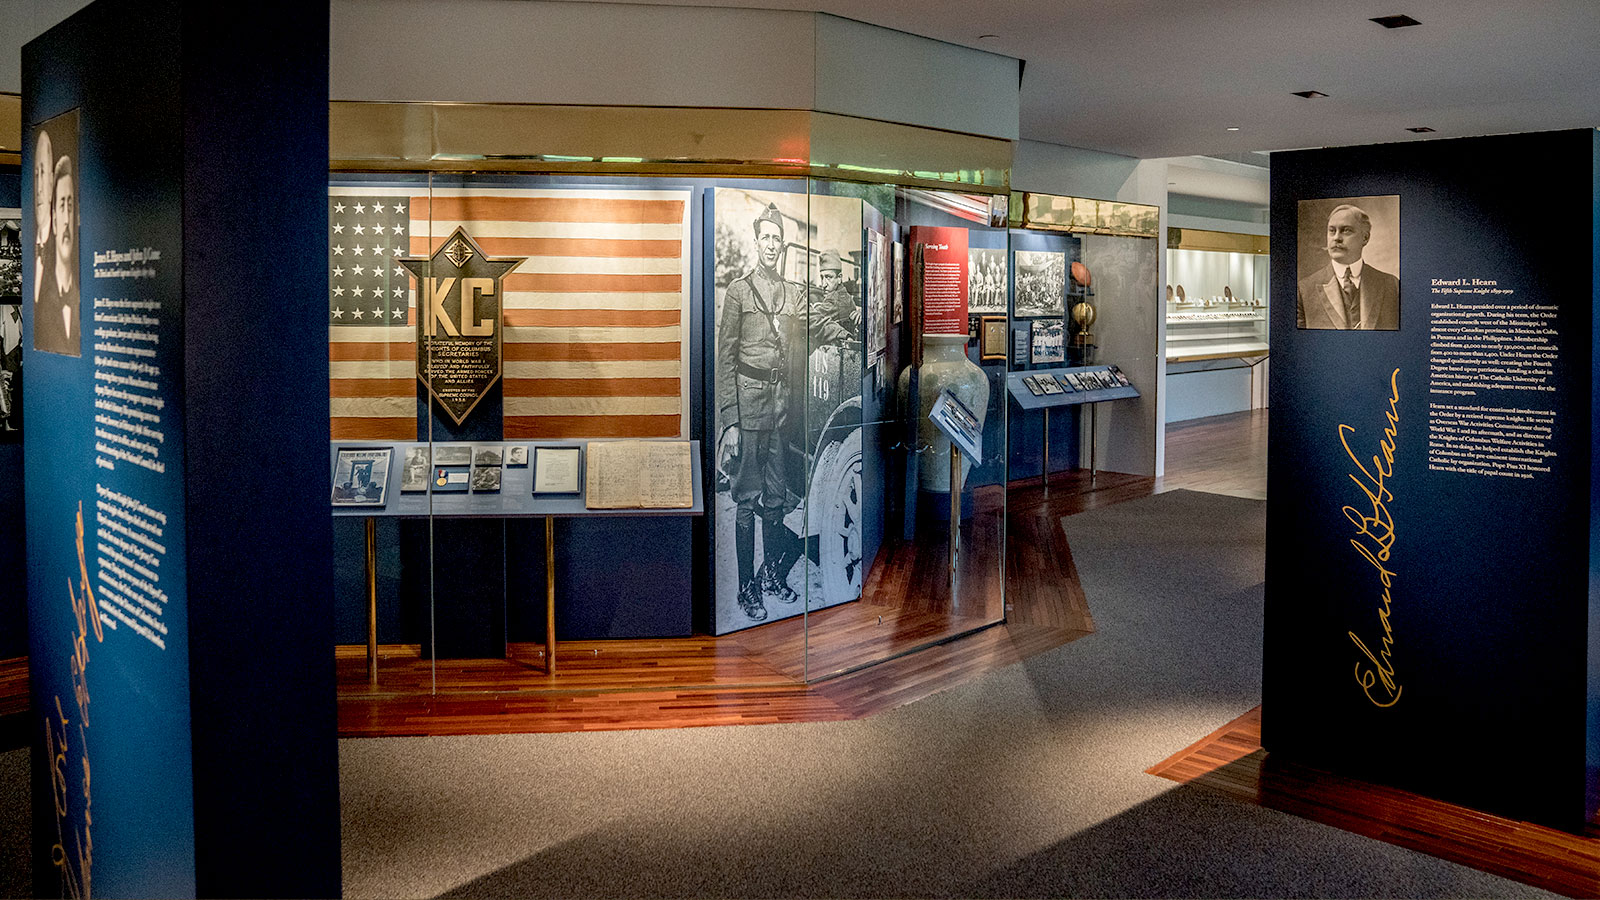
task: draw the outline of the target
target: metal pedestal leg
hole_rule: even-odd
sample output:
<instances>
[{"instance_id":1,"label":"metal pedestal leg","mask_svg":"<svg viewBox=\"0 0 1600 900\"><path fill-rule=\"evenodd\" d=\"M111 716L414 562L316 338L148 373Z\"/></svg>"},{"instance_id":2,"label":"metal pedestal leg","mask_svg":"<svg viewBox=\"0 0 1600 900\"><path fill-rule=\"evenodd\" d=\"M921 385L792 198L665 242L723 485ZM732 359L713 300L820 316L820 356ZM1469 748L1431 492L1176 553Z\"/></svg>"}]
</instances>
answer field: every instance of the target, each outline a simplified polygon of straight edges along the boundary
<instances>
[{"instance_id":1,"label":"metal pedestal leg","mask_svg":"<svg viewBox=\"0 0 1600 900\"><path fill-rule=\"evenodd\" d=\"M376 559L376 519L368 516L365 520L365 550L367 601L367 671L369 687L376 688L378 684L377 620L376 595L377 564Z\"/></svg>"}]
</instances>

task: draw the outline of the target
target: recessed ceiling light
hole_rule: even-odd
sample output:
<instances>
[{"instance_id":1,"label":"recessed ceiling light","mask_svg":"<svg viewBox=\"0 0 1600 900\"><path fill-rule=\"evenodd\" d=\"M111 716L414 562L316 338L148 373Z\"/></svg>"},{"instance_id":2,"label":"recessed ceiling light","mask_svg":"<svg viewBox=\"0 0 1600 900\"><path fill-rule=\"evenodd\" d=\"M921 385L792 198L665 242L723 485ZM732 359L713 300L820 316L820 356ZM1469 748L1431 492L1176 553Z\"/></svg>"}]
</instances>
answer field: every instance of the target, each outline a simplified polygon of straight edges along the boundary
<instances>
[{"instance_id":1,"label":"recessed ceiling light","mask_svg":"<svg viewBox=\"0 0 1600 900\"><path fill-rule=\"evenodd\" d=\"M1307 99L1326 98L1328 95L1322 92L1314 90L1291 92L1295 95Z\"/></svg>"},{"instance_id":2,"label":"recessed ceiling light","mask_svg":"<svg viewBox=\"0 0 1600 900\"><path fill-rule=\"evenodd\" d=\"M1436 131L1434 128L1425 126L1420 126L1416 127L1408 127L1406 130L1413 133L1432 133Z\"/></svg>"},{"instance_id":3,"label":"recessed ceiling light","mask_svg":"<svg viewBox=\"0 0 1600 900\"><path fill-rule=\"evenodd\" d=\"M996 34L980 34L977 39L980 40L998 40L1000 36Z\"/></svg>"},{"instance_id":4,"label":"recessed ceiling light","mask_svg":"<svg viewBox=\"0 0 1600 900\"><path fill-rule=\"evenodd\" d=\"M1232 132L1237 132L1241 130L1239 126L1227 126L1225 131Z\"/></svg>"},{"instance_id":5,"label":"recessed ceiling light","mask_svg":"<svg viewBox=\"0 0 1600 900\"><path fill-rule=\"evenodd\" d=\"M1370 21L1374 22L1386 28L1391 29L1415 26L1421 24L1418 20L1406 15L1390 15L1371 18Z\"/></svg>"}]
</instances>

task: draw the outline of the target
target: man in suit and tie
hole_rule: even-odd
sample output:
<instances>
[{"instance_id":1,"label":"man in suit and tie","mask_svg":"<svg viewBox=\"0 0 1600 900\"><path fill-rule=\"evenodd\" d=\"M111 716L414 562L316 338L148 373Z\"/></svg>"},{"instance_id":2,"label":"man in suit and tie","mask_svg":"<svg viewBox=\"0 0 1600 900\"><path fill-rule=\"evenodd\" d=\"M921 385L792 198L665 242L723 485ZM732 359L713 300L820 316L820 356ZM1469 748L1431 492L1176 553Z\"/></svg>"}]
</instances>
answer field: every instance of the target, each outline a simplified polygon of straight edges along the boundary
<instances>
[{"instance_id":1,"label":"man in suit and tie","mask_svg":"<svg viewBox=\"0 0 1600 900\"><path fill-rule=\"evenodd\" d=\"M1325 246L1331 261L1309 277L1298 281L1297 326L1303 329L1368 330L1397 330L1399 322L1399 285L1396 276L1379 270L1363 261L1363 252L1371 236L1371 223L1368 214L1357 206L1344 204L1333 209L1328 218Z\"/></svg>"}]
</instances>

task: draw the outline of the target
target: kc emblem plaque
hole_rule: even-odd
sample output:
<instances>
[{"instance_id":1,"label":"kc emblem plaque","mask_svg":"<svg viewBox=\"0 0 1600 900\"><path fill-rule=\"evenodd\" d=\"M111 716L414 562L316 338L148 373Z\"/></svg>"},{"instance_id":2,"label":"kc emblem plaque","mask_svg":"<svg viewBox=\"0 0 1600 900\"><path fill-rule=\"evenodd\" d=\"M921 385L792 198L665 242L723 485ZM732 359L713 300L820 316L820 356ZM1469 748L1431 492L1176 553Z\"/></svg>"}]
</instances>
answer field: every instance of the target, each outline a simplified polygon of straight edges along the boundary
<instances>
[{"instance_id":1,"label":"kc emblem plaque","mask_svg":"<svg viewBox=\"0 0 1600 900\"><path fill-rule=\"evenodd\" d=\"M502 317L503 277L525 259L488 257L462 227L457 227L429 258L403 258L399 261L417 279L418 309L417 374L435 402L459 426L502 376Z\"/></svg>"}]
</instances>

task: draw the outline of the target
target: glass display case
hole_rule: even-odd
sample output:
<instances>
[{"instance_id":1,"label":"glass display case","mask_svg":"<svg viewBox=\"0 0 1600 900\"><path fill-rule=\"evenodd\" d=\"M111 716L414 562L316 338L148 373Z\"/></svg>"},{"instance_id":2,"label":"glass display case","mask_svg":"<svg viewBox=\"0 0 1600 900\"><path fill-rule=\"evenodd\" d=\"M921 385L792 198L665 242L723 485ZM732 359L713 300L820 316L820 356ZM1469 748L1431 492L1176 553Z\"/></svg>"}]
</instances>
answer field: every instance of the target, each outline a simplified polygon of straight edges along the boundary
<instances>
[{"instance_id":1,"label":"glass display case","mask_svg":"<svg viewBox=\"0 0 1600 900\"><path fill-rule=\"evenodd\" d=\"M340 689L346 696L764 684L813 681L949 640L1004 620L1006 452L1005 360L990 377L968 358L967 257L946 252L955 243L1006 248L1008 142L808 112L334 103L329 210L330 469L336 530ZM965 453L928 415L943 397L960 402L977 438Z\"/></svg>"},{"instance_id":2,"label":"glass display case","mask_svg":"<svg viewBox=\"0 0 1600 900\"><path fill-rule=\"evenodd\" d=\"M1261 236L1197 231L1189 229L1169 229L1181 236L1169 236L1166 299L1166 360L1173 363L1265 355L1269 349L1267 325L1268 289L1267 239Z\"/></svg>"}]
</instances>

